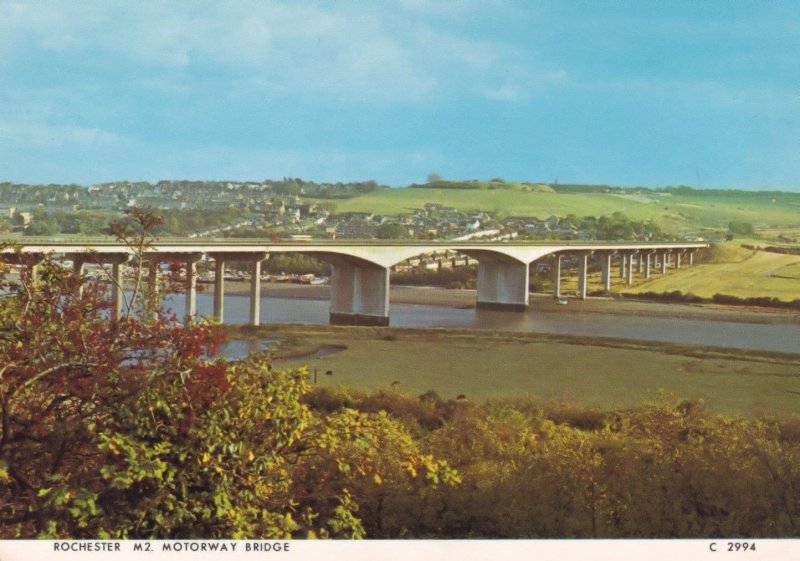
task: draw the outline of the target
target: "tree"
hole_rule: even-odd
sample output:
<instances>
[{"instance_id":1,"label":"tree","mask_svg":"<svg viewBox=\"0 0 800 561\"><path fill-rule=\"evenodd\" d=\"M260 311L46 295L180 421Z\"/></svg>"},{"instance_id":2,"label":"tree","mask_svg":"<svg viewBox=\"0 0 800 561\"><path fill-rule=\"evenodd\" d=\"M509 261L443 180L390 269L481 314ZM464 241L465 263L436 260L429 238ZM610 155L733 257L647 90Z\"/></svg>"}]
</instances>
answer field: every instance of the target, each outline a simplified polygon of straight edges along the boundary
<instances>
[{"instance_id":1,"label":"tree","mask_svg":"<svg viewBox=\"0 0 800 561\"><path fill-rule=\"evenodd\" d=\"M399 223L385 223L378 226L375 234L378 239L404 239L409 237L407 229Z\"/></svg>"},{"instance_id":2,"label":"tree","mask_svg":"<svg viewBox=\"0 0 800 561\"><path fill-rule=\"evenodd\" d=\"M307 371L275 371L268 356L256 356L234 365L213 357L222 335L219 327L200 321L185 325L159 307L158 301L135 287L128 311L118 322L108 321L110 300L106 284L88 282L79 290L81 280L48 258L41 265L37 283L27 268L18 282L2 278L0 314L0 537L140 538L341 536L362 537L365 531L358 517L359 501L363 501L363 479L376 486L393 479L452 482L458 478L447 465L421 452L403 426L381 414L360 413L349 409L324 414L309 408L302 400L309 390ZM134 269L142 270L152 231L161 221L151 209L132 209L109 228L133 253ZM132 283L142 283L142 274L135 274Z\"/></svg>"},{"instance_id":3,"label":"tree","mask_svg":"<svg viewBox=\"0 0 800 561\"><path fill-rule=\"evenodd\" d=\"M733 234L745 236L752 236L756 233L753 225L747 222L739 221L733 221L729 223L729 232Z\"/></svg>"}]
</instances>

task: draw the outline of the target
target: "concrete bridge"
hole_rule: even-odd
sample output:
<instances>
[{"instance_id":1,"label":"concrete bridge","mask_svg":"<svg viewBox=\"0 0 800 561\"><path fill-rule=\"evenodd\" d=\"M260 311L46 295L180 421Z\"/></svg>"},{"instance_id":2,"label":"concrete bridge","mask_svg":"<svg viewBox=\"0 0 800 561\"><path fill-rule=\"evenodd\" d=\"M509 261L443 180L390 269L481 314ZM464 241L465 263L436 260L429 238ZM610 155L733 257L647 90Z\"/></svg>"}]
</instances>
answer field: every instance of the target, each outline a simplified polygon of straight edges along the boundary
<instances>
[{"instance_id":1,"label":"concrete bridge","mask_svg":"<svg viewBox=\"0 0 800 561\"><path fill-rule=\"evenodd\" d=\"M362 241L286 242L165 240L148 246L145 256L153 272L149 277L154 279L158 264L165 261L180 261L186 266L186 317L196 316L196 264L205 257L215 262L214 315L222 322L224 315L224 274L226 262L248 262L251 271L250 323L257 326L260 315L260 278L262 262L272 254L302 252L332 265L330 316L331 324L360 325L389 325L390 268L408 259L424 254L449 251L464 255L477 261L477 307L523 310L529 306L529 273L531 264L546 258L552 260L554 296L561 296L562 260L567 255L577 260L578 298L586 298L589 263L591 258L599 262L604 290L610 289L613 263L618 262L620 276L630 285L634 267L648 279L653 271L665 274L671 262L678 269L684 262L692 265L694 252L708 246L702 243L534 242L454 242ZM32 267L47 254L59 254L72 261L76 273L81 274L86 263L110 264L115 287L113 291L115 317L120 317L122 301L122 265L132 257L134 251L123 243L85 240L78 242L46 241L27 241L21 244L21 253L28 256L24 261ZM6 261L20 260L14 249L4 249L2 255Z\"/></svg>"}]
</instances>

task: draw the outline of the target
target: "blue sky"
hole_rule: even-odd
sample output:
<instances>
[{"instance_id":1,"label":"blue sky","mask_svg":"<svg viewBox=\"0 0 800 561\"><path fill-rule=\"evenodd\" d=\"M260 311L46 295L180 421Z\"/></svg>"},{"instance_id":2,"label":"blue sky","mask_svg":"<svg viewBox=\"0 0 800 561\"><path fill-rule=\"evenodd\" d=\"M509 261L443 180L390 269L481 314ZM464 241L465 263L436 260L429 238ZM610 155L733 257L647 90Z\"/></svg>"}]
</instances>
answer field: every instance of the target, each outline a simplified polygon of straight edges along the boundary
<instances>
[{"instance_id":1,"label":"blue sky","mask_svg":"<svg viewBox=\"0 0 800 561\"><path fill-rule=\"evenodd\" d=\"M322 181L373 180L395 186L424 181L429 172L453 179L490 179L630 185L800 189L800 1L505 1L501 0L295 1L94 1L0 0L0 181L82 183L122 180L197 179L259 180L289 176Z\"/></svg>"}]
</instances>

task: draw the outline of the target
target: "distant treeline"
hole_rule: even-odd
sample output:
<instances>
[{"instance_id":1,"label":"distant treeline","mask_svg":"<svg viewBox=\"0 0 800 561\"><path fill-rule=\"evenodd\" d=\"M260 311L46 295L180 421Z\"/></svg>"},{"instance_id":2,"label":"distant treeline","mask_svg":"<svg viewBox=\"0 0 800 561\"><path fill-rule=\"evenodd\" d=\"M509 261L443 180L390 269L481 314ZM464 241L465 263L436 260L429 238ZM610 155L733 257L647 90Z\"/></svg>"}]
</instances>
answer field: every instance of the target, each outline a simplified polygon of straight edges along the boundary
<instances>
[{"instance_id":1,"label":"distant treeline","mask_svg":"<svg viewBox=\"0 0 800 561\"><path fill-rule=\"evenodd\" d=\"M800 255L800 247L787 247L769 246L763 247L746 244L742 244L741 248L742 247L746 249L760 251L764 251L773 253L795 255Z\"/></svg>"},{"instance_id":2,"label":"distant treeline","mask_svg":"<svg viewBox=\"0 0 800 561\"><path fill-rule=\"evenodd\" d=\"M457 289L464 288L476 288L477 268L473 265L454 268L444 268L437 270L431 270L425 269L412 272L401 272L393 273L391 280L393 285L424 286L432 286Z\"/></svg>"},{"instance_id":3,"label":"distant treeline","mask_svg":"<svg viewBox=\"0 0 800 561\"><path fill-rule=\"evenodd\" d=\"M614 186L603 184L568 184L554 183L549 185L555 192L564 193L602 193L611 192L628 193L635 192L668 193L673 195L705 197L726 197L739 198L743 197L762 198L777 196L784 197L788 196L795 197L800 201L800 194L786 191L750 191L738 189L699 189L684 185L659 188Z\"/></svg>"},{"instance_id":4,"label":"distant treeline","mask_svg":"<svg viewBox=\"0 0 800 561\"><path fill-rule=\"evenodd\" d=\"M742 298L737 296L717 293L710 298L702 297L696 295L690 292L684 293L678 290L658 293L650 291L636 294L623 294L622 297L630 299L640 299L664 302L699 303L712 303L728 305L768 307L772 308L793 309L800 310L800 299L796 299L792 301L786 301L771 297L752 297Z\"/></svg>"}]
</instances>

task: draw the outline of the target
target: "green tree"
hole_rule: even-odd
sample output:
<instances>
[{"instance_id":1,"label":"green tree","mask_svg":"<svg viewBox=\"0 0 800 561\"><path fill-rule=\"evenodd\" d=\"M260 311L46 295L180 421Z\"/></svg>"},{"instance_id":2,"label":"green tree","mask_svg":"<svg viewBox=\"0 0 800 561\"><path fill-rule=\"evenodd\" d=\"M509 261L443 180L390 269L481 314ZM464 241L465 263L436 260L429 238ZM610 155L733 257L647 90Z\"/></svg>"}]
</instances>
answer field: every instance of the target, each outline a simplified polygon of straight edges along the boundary
<instances>
[{"instance_id":1,"label":"green tree","mask_svg":"<svg viewBox=\"0 0 800 561\"><path fill-rule=\"evenodd\" d=\"M407 228L398 223L386 223L379 225L376 229L375 236L380 239L405 239L409 237Z\"/></svg>"},{"instance_id":2,"label":"green tree","mask_svg":"<svg viewBox=\"0 0 800 561\"><path fill-rule=\"evenodd\" d=\"M729 233L744 236L753 236L755 232L753 225L747 222L739 221L731 221L728 226L729 226Z\"/></svg>"}]
</instances>

